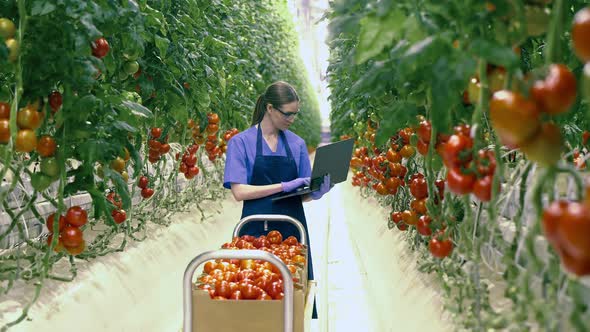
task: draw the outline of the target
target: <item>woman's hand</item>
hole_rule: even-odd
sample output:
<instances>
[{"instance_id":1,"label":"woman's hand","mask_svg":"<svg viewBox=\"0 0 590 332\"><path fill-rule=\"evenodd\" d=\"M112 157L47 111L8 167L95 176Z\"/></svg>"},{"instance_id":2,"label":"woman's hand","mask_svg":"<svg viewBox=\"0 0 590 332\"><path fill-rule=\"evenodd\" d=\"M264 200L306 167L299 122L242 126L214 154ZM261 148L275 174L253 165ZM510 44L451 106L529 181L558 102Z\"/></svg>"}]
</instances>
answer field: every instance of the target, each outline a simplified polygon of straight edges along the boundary
<instances>
[{"instance_id":1,"label":"woman's hand","mask_svg":"<svg viewBox=\"0 0 590 332\"><path fill-rule=\"evenodd\" d=\"M319 199L330 190L333 185L331 185L331 182L330 175L328 174L324 176L323 182L320 186L320 190L312 192L310 195L313 200L317 200Z\"/></svg>"},{"instance_id":2,"label":"woman's hand","mask_svg":"<svg viewBox=\"0 0 590 332\"><path fill-rule=\"evenodd\" d=\"M284 192L289 192L293 191L299 187L310 184L310 179L309 177L305 177L303 178L297 178L293 180L286 182L281 182L281 185Z\"/></svg>"}]
</instances>

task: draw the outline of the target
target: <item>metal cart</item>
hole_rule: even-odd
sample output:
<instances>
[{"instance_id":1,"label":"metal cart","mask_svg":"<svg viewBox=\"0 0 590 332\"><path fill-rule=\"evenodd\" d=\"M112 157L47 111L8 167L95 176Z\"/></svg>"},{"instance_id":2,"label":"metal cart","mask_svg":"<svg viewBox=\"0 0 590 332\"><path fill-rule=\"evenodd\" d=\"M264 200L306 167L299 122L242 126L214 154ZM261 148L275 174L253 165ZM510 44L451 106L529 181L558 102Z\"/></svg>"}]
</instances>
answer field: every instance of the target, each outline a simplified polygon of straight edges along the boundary
<instances>
[{"instance_id":1,"label":"metal cart","mask_svg":"<svg viewBox=\"0 0 590 332\"><path fill-rule=\"evenodd\" d=\"M282 275L284 298L283 297L284 332L293 332L294 327L294 302L293 298L294 290L294 283L289 269L278 257L268 252L260 250L225 250L221 250L207 251L195 257L188 265L185 271L183 281L183 332L193 332L193 303L192 296L193 288L192 281L194 273L200 265L210 260L221 259L238 259L243 260L247 259L267 261L276 266ZM303 225L297 219L284 215L274 215L260 214L246 217L240 220L235 227L233 233L232 238L237 237L242 227L249 222L257 222L261 221L265 222L265 230L268 230L267 221L281 221L288 222L296 226L300 234L300 243L306 246L307 242L305 230ZM304 331L309 331L313 301L316 286L314 281L309 281L306 297L304 313Z\"/></svg>"}]
</instances>

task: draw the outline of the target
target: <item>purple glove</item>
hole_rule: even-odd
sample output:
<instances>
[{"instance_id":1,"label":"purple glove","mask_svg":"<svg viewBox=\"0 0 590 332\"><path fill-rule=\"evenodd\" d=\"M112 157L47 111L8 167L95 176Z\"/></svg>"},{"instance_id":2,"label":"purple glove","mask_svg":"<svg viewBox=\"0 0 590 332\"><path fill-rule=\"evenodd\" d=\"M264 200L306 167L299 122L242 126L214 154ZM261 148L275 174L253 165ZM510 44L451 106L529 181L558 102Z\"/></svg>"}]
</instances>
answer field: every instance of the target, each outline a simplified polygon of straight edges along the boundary
<instances>
[{"instance_id":1,"label":"purple glove","mask_svg":"<svg viewBox=\"0 0 590 332\"><path fill-rule=\"evenodd\" d=\"M324 176L323 183L320 185L320 189L311 193L311 196L313 200L317 200L319 199L330 190L333 185L331 186L330 174L328 174Z\"/></svg>"},{"instance_id":2,"label":"purple glove","mask_svg":"<svg viewBox=\"0 0 590 332\"><path fill-rule=\"evenodd\" d=\"M290 192L300 187L305 185L309 185L310 181L310 177L305 177L303 178L297 178L293 180L286 182L281 182L282 188L284 192Z\"/></svg>"}]
</instances>

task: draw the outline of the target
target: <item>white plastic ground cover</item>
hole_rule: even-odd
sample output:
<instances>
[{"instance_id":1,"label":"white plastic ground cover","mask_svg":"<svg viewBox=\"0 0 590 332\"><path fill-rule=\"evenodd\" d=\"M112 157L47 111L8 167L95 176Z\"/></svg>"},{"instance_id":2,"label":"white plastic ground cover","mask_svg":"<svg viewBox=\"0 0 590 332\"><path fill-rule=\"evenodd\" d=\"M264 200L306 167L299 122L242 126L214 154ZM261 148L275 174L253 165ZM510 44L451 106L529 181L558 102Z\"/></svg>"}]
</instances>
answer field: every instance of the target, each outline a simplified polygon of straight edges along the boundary
<instances>
[{"instance_id":1,"label":"white plastic ground cover","mask_svg":"<svg viewBox=\"0 0 590 332\"><path fill-rule=\"evenodd\" d=\"M148 239L139 243L132 243L125 252L111 254L88 263L78 263L79 273L73 282L47 282L39 299L30 311L31 320L20 323L8 331L83 331L88 332L99 331L178 332L182 325L182 280L184 271L190 260L202 252L218 248L225 242L230 241L233 228L241 214L241 205L229 198L223 205L222 213L203 221L196 209L192 213L180 214L169 228L153 227L148 231ZM17 317L22 306L19 301L32 298L21 293L12 292L11 299L0 301L0 326ZM207 207L206 210L214 211L214 207Z\"/></svg>"}]
</instances>

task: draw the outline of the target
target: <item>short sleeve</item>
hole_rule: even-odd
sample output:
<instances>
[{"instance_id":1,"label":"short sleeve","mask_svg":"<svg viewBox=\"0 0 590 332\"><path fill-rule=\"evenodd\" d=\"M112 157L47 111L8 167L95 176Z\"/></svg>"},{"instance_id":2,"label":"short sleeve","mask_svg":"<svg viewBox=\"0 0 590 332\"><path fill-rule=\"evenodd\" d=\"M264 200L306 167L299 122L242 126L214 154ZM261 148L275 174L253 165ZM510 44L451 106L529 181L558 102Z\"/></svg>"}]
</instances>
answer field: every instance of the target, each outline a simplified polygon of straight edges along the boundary
<instances>
[{"instance_id":1,"label":"short sleeve","mask_svg":"<svg viewBox=\"0 0 590 332\"><path fill-rule=\"evenodd\" d=\"M248 184L247 179L246 152L241 140L235 138L228 141L226 153L226 160L224 172L224 179L223 186L228 189L231 189L231 183Z\"/></svg>"},{"instance_id":2,"label":"short sleeve","mask_svg":"<svg viewBox=\"0 0 590 332\"><path fill-rule=\"evenodd\" d=\"M312 172L311 171L311 166L308 152L307 147L304 141L302 141L300 148L299 169L299 177L310 177Z\"/></svg>"}]
</instances>

